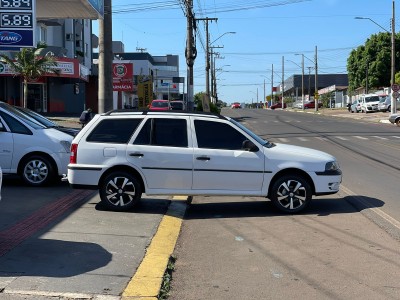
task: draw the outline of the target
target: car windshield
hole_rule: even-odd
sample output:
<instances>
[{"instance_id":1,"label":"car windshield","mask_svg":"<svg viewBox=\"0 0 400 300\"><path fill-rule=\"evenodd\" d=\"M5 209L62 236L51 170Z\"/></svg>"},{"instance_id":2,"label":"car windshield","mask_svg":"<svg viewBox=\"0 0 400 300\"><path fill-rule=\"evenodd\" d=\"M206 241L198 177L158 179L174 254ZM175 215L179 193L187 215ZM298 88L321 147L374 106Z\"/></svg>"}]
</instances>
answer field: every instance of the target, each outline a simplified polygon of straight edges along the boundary
<instances>
[{"instance_id":1,"label":"car windshield","mask_svg":"<svg viewBox=\"0 0 400 300\"><path fill-rule=\"evenodd\" d=\"M168 107L168 102L154 101L152 103L153 108L154 107Z\"/></svg>"},{"instance_id":2,"label":"car windshield","mask_svg":"<svg viewBox=\"0 0 400 300\"><path fill-rule=\"evenodd\" d=\"M253 138L259 143L264 146L268 148L272 147L273 145L272 143L263 139L251 131L240 123L231 118L228 118L228 120L240 128Z\"/></svg>"},{"instance_id":3,"label":"car windshield","mask_svg":"<svg viewBox=\"0 0 400 300\"><path fill-rule=\"evenodd\" d=\"M35 129L42 129L47 128L46 126L33 119L33 118L10 105L5 103L1 103L1 107L7 111L8 112L18 117L28 124L30 126Z\"/></svg>"},{"instance_id":4,"label":"car windshield","mask_svg":"<svg viewBox=\"0 0 400 300\"><path fill-rule=\"evenodd\" d=\"M379 96L370 96L372 97L367 97L365 98L365 102L374 102L379 101Z\"/></svg>"},{"instance_id":5,"label":"car windshield","mask_svg":"<svg viewBox=\"0 0 400 300\"><path fill-rule=\"evenodd\" d=\"M32 110L26 108L18 107L14 107L18 110L30 117L34 119L34 120L47 127L59 127L59 125L46 118Z\"/></svg>"}]
</instances>

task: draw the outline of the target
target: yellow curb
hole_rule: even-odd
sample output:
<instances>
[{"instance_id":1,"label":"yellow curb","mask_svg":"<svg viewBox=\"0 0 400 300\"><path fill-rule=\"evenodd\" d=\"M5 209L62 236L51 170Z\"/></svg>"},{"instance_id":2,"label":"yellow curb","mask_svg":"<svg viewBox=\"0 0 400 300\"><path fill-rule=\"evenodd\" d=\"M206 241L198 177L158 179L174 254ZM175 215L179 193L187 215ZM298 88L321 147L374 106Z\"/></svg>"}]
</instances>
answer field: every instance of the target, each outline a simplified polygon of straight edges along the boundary
<instances>
[{"instance_id":1,"label":"yellow curb","mask_svg":"<svg viewBox=\"0 0 400 300\"><path fill-rule=\"evenodd\" d=\"M186 205L184 201L188 197L179 196L175 196L172 201L165 216L162 218L157 231L153 238L151 243L147 250L142 262L139 266L135 274L127 286L122 295L122 300L156 299L159 293L165 271L167 267L170 257L174 250L181 226L183 217L186 209Z\"/></svg>"}]
</instances>

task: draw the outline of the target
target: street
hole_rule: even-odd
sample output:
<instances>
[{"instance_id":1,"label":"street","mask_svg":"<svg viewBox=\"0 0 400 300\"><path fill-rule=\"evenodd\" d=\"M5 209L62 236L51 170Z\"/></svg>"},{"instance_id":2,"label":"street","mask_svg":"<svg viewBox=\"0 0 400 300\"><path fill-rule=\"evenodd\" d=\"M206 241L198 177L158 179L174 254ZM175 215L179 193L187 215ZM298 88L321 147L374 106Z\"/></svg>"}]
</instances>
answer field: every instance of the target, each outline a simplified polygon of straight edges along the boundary
<instances>
[{"instance_id":1,"label":"street","mask_svg":"<svg viewBox=\"0 0 400 300\"><path fill-rule=\"evenodd\" d=\"M320 197L314 200L305 212L297 215L284 215L278 212L267 199L249 197L194 197L192 204L188 206L174 253L176 259L170 299L286 299L290 298L313 299L400 299L399 275L400 207L398 199L400 132L398 127L388 124L290 111L227 109L222 114L234 117L265 139L278 143L289 143L323 150L336 156L343 171L342 187L338 194ZM9 300L32 299L103 299L119 299L138 268L172 200L168 197L146 197L137 211L122 213L105 211L100 205L97 193L90 191L72 190L64 182L52 187L30 188L12 179L5 179L0 204L0 298Z\"/></svg>"}]
</instances>

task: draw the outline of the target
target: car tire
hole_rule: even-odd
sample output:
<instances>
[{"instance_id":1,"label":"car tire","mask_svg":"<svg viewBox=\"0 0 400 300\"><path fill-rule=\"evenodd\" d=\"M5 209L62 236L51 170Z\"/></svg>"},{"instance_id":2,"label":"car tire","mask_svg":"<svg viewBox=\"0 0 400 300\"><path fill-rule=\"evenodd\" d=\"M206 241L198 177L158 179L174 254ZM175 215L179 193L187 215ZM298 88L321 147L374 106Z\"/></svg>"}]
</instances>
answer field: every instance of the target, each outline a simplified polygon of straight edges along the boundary
<instances>
[{"instance_id":1,"label":"car tire","mask_svg":"<svg viewBox=\"0 0 400 300\"><path fill-rule=\"evenodd\" d=\"M399 118L395 120L395 124L400 127L400 118Z\"/></svg>"},{"instance_id":2,"label":"car tire","mask_svg":"<svg viewBox=\"0 0 400 300\"><path fill-rule=\"evenodd\" d=\"M100 184L99 188L99 192L102 204L108 209L114 211L127 211L131 209L139 203L141 198L142 192L141 186L139 182L136 177L126 172L117 171L109 174L104 178Z\"/></svg>"},{"instance_id":3,"label":"car tire","mask_svg":"<svg viewBox=\"0 0 400 300\"><path fill-rule=\"evenodd\" d=\"M54 179L57 175L55 169L49 159L43 156L39 155L33 155L26 158L22 161L20 171L20 175L25 183L31 186L41 186L50 184Z\"/></svg>"},{"instance_id":4,"label":"car tire","mask_svg":"<svg viewBox=\"0 0 400 300\"><path fill-rule=\"evenodd\" d=\"M301 211L306 208L309 204L312 198L312 191L309 183L302 176L292 175L286 175L276 180L273 185L270 192L270 199L277 208L281 211L285 213L296 213Z\"/></svg>"}]
</instances>

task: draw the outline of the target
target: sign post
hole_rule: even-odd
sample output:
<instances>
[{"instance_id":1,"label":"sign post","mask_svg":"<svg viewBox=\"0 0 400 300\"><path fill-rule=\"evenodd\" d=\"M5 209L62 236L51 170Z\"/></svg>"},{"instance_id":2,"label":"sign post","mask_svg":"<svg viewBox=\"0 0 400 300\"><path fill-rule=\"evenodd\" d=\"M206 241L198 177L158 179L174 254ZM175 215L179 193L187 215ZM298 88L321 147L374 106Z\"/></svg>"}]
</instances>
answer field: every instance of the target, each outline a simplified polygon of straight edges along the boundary
<instances>
[{"instance_id":1,"label":"sign post","mask_svg":"<svg viewBox=\"0 0 400 300\"><path fill-rule=\"evenodd\" d=\"M22 47L35 47L35 39L36 15L36 10L35 8L36 0L0 0L0 50L9 50L18 49Z\"/></svg>"}]
</instances>

